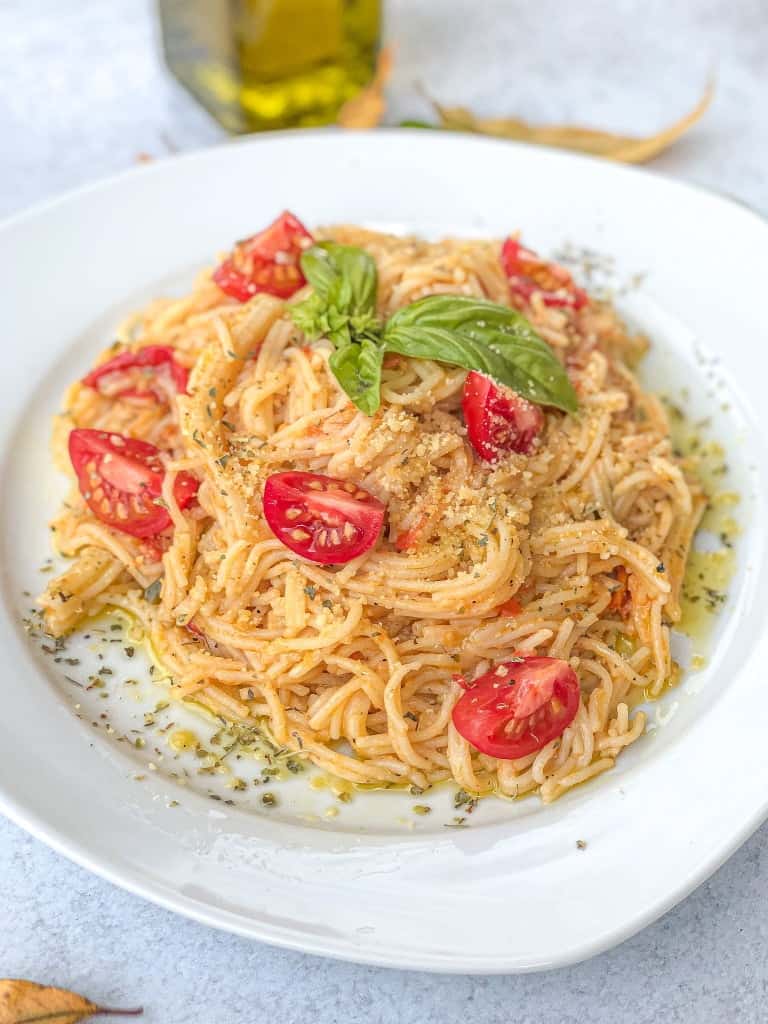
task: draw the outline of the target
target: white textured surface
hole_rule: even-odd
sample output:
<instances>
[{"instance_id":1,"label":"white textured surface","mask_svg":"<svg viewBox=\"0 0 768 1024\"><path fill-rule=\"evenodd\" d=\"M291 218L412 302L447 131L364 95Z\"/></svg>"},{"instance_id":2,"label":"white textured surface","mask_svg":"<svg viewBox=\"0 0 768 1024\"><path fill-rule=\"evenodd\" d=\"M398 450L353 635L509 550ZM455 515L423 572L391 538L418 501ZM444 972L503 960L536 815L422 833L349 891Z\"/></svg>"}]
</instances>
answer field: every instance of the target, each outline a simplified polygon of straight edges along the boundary
<instances>
[{"instance_id":1,"label":"white textured surface","mask_svg":"<svg viewBox=\"0 0 768 1024\"><path fill-rule=\"evenodd\" d=\"M0 976L24 976L75 987L111 1004L145 1003L148 1024L175 1024L194 1019L220 1024L268 1017L289 1022L372 1021L520 1021L670 1022L761 1021L768 974L765 946L768 899L768 829L761 830L714 878L662 921L618 949L581 966L550 974L515 978L442 978L354 967L284 953L205 929L148 905L77 869L10 825L0 825ZM715 107L697 131L657 162L658 169L723 190L768 211L768 180L763 169L768 135L764 114L768 30L762 1L691 0L673 5L626 0L568 5L551 0L532 4L486 0L471 7L453 0L399 0L391 5L390 32L399 41L399 69L393 88L392 118L425 113L411 83L420 78L440 97L497 113L514 112L534 118L577 119L631 131L650 130L690 106L710 68L718 66L720 83ZM160 157L169 149L206 145L222 138L219 129L163 72L155 54L150 6L137 0L1 0L0 13L0 212L6 212L128 166L142 150ZM510 196L511 209L527 197Z\"/></svg>"}]
</instances>

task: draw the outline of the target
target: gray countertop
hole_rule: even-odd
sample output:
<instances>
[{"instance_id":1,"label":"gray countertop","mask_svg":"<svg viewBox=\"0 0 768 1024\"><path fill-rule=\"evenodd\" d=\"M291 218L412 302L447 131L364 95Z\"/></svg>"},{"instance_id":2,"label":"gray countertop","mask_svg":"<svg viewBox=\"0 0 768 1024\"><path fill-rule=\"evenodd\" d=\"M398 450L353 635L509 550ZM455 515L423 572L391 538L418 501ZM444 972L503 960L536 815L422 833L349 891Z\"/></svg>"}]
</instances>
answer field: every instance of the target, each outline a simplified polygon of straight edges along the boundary
<instances>
[{"instance_id":1,"label":"gray countertop","mask_svg":"<svg viewBox=\"0 0 768 1024\"><path fill-rule=\"evenodd\" d=\"M101 881L0 819L0 976L19 976L74 988L110 1005L145 1004L147 1024L227 1024L263 1019L285 1022L489 1022L665 1022L765 1021L768 983L768 826L764 826L713 878L659 922L614 950L577 967L522 977L443 977L359 967L283 952L189 922ZM729 193L768 213L768 118L768 14L764 0L628 0L538 1L392 0L388 6L388 32L399 44L389 120L427 113L414 83L423 81L437 97L498 115L515 113L536 120L577 120L635 133L653 130L691 107L711 70L718 73L718 93L709 114L690 136L654 162L654 169ZM0 0L0 214L8 214L47 197L130 166L142 152L160 159L170 151L216 144L224 134L165 72L158 58L152 5L146 0Z\"/></svg>"}]
</instances>

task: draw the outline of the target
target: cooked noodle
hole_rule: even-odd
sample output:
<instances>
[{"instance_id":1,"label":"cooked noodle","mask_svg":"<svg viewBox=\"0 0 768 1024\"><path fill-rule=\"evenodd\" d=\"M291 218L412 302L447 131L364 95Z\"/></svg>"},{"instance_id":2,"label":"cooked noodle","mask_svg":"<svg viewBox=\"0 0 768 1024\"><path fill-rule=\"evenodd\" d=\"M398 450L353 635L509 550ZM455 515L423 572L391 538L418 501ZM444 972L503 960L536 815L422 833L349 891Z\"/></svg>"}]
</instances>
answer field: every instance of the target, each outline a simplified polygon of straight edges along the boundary
<instances>
[{"instance_id":1,"label":"cooked noodle","mask_svg":"<svg viewBox=\"0 0 768 1024\"><path fill-rule=\"evenodd\" d=\"M511 454L493 466L474 458L459 412L465 371L433 362L396 358L384 363L381 410L371 418L354 408L328 369L329 343L307 345L280 300L261 294L242 305L226 298L206 272L186 298L155 302L122 326L112 350L169 344L191 372L188 396L173 396L170 405L110 398L77 383L71 387L53 439L57 465L70 471L66 439L73 426L115 431L150 442L169 453L163 491L174 529L151 544L105 526L92 515L75 485L54 527L58 550L75 560L42 597L48 628L58 636L105 609L122 609L141 622L176 696L200 702L226 718L262 723L276 743L303 753L316 765L353 783L429 785L450 778L472 793L499 792L513 797L537 790L546 802L612 766L618 754L644 732L644 714L630 710L637 687L656 697L673 676L668 629L680 616L680 591L688 549L703 506L702 493L673 456L666 416L659 402L641 389L629 368L644 349L607 305L594 302L577 313L549 308L535 296L525 315L566 364L579 396L579 416L546 410L546 429L531 455ZM477 675L515 652L533 652L568 660L579 675L582 697L576 717L561 736L530 756L505 762L476 752L450 723L459 690L453 674ZM267 475L291 468L352 479L387 503L388 528L375 548L339 569L302 560L278 542L261 515L261 492ZM380 312L388 314L419 297L442 292L480 296L509 305L509 289L499 264L499 243L451 240L432 244L342 226L324 236L366 248L378 263ZM174 498L174 476L184 469L201 480L197 504L181 512ZM153 604L143 591L162 574L161 599ZM406 536L406 551L392 543Z\"/></svg>"}]
</instances>

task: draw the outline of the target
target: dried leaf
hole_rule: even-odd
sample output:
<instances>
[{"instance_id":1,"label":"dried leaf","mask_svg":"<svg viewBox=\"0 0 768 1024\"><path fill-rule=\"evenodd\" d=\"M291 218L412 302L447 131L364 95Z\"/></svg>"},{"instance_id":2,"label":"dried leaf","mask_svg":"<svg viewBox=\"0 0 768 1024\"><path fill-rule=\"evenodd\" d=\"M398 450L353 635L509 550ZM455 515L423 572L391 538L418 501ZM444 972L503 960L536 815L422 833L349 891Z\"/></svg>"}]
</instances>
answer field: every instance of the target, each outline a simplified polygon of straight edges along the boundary
<instances>
[{"instance_id":1,"label":"dried leaf","mask_svg":"<svg viewBox=\"0 0 768 1024\"><path fill-rule=\"evenodd\" d=\"M76 1024L96 1015L137 1016L143 1012L141 1008L126 1010L102 1007L70 991L41 985L30 981L14 979L0 979L0 1024Z\"/></svg>"},{"instance_id":2,"label":"dried leaf","mask_svg":"<svg viewBox=\"0 0 768 1024\"><path fill-rule=\"evenodd\" d=\"M574 150L625 163L641 163L651 159L670 146L701 118L711 102L714 91L714 81L710 81L697 105L684 117L656 134L646 137L624 136L598 130L569 125L536 126L522 120L510 118L478 118L468 109L461 107L446 107L432 100L443 128L491 135L530 143Z\"/></svg>"},{"instance_id":3,"label":"dried leaf","mask_svg":"<svg viewBox=\"0 0 768 1024\"><path fill-rule=\"evenodd\" d=\"M344 104L338 114L337 123L344 128L354 130L362 130L376 127L382 119L385 109L384 88L391 75L393 62L393 52L391 46L382 49L379 54L375 74L370 84L359 93Z\"/></svg>"}]
</instances>

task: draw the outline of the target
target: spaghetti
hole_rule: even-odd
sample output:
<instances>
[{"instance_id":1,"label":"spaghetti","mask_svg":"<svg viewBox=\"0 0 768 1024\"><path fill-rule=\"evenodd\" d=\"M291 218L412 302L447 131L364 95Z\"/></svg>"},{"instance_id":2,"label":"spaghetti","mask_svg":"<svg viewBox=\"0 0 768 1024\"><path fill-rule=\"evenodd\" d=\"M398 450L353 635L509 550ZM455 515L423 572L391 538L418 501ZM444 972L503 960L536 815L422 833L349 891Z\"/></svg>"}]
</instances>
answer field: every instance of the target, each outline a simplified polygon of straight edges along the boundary
<instances>
[{"instance_id":1,"label":"spaghetti","mask_svg":"<svg viewBox=\"0 0 768 1024\"><path fill-rule=\"evenodd\" d=\"M261 292L234 300L205 272L183 299L155 301L124 324L100 364L120 353L150 352L155 392L110 386L109 375L72 385L54 431L55 462L71 473L67 447L72 428L119 434L154 446L164 454L153 502L166 518L161 532L141 538L104 522L92 510L101 498L75 486L54 526L59 551L74 560L40 598L49 630L59 636L106 609L121 609L140 621L177 698L196 702L229 719L261 724L277 743L302 754L323 769L356 784L428 786L450 778L469 792L517 796L537 790L546 802L605 770L644 731L645 715L631 712L633 692L657 696L673 676L668 630L680 617L680 593L688 550L704 504L702 492L673 455L665 412L657 399L641 389L630 368L643 352L644 340L629 334L608 304L585 300L564 305L547 301L546 283L528 265L525 279L536 283L520 297L497 242L400 238L347 226L316 234L369 252L378 270L378 312L384 317L429 294L459 294L519 307L567 368L579 399L579 415L543 409L540 434L529 452L509 452L493 463L477 457L468 441L461 405L466 370L434 361L388 355L381 371L381 408L369 417L353 405L329 369L330 343L307 344L285 301ZM562 734L524 757L500 759L478 751L457 729L451 715L462 690L457 675L472 680L509 658L535 655L566 660L579 677L580 697L575 715ZM375 546L340 567L303 559L279 541L261 513L266 478L289 470L351 480L386 506L386 527ZM182 371L190 372L186 393L178 385Z\"/></svg>"}]
</instances>

